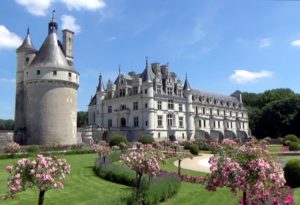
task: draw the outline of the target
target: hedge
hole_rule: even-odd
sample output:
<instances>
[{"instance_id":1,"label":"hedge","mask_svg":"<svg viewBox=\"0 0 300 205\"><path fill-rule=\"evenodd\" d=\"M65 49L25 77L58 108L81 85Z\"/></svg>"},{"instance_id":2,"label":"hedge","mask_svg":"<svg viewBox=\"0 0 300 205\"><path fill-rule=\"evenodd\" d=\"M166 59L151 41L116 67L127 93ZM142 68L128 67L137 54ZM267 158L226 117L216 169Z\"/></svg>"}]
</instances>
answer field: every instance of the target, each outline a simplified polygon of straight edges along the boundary
<instances>
[{"instance_id":1,"label":"hedge","mask_svg":"<svg viewBox=\"0 0 300 205\"><path fill-rule=\"evenodd\" d=\"M122 143L123 142L127 144L128 140L127 142L127 138L121 135L116 135L112 137L109 141L109 146L111 147L116 145L119 146L121 142Z\"/></svg>"},{"instance_id":2,"label":"hedge","mask_svg":"<svg viewBox=\"0 0 300 205\"><path fill-rule=\"evenodd\" d=\"M290 159L286 164L284 168L284 174L288 185L293 188L298 187L300 187L300 160L298 159Z\"/></svg>"},{"instance_id":3,"label":"hedge","mask_svg":"<svg viewBox=\"0 0 300 205\"><path fill-rule=\"evenodd\" d=\"M148 135L145 135L141 136L138 140L140 143L145 144L151 144L155 141L153 137L154 136Z\"/></svg>"}]
</instances>

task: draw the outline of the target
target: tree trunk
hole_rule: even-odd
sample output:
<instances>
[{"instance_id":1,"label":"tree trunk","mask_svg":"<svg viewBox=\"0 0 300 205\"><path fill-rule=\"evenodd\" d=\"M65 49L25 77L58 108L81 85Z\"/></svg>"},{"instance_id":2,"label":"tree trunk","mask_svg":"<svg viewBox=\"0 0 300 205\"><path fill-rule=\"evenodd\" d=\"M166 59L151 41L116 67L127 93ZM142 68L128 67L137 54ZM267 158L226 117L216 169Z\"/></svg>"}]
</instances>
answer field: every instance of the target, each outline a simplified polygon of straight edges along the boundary
<instances>
[{"instance_id":1,"label":"tree trunk","mask_svg":"<svg viewBox=\"0 0 300 205\"><path fill-rule=\"evenodd\" d=\"M243 194L243 205L247 205L247 200L246 191L244 191Z\"/></svg>"},{"instance_id":2,"label":"tree trunk","mask_svg":"<svg viewBox=\"0 0 300 205\"><path fill-rule=\"evenodd\" d=\"M181 176L181 159L179 159L178 162L178 175Z\"/></svg>"},{"instance_id":3,"label":"tree trunk","mask_svg":"<svg viewBox=\"0 0 300 205\"><path fill-rule=\"evenodd\" d=\"M43 205L44 201L45 193L47 191L43 190L40 190L39 194L38 205Z\"/></svg>"}]
</instances>

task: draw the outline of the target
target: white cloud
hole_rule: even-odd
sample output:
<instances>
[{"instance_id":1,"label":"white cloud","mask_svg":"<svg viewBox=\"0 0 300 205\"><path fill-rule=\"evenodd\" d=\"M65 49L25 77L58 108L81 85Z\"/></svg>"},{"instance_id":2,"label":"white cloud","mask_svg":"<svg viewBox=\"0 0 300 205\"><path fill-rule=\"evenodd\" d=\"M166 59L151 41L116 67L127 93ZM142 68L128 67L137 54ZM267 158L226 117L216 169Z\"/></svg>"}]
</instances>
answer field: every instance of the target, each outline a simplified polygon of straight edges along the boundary
<instances>
[{"instance_id":1,"label":"white cloud","mask_svg":"<svg viewBox=\"0 0 300 205\"><path fill-rule=\"evenodd\" d=\"M261 48L265 48L271 46L271 39L269 38L263 38L259 40L259 47Z\"/></svg>"},{"instance_id":2,"label":"white cloud","mask_svg":"<svg viewBox=\"0 0 300 205\"><path fill-rule=\"evenodd\" d=\"M292 47L293 46L296 47L300 47L300 39L298 39L291 42Z\"/></svg>"},{"instance_id":3,"label":"white cloud","mask_svg":"<svg viewBox=\"0 0 300 205\"><path fill-rule=\"evenodd\" d=\"M83 9L90 10L96 10L104 8L106 4L105 4L104 0L16 0L17 3L25 7L27 11L34 15L39 16L44 16L47 14L48 10L52 5L52 4L56 2L60 2L64 4L69 10L74 10L72 9L79 10Z\"/></svg>"},{"instance_id":4,"label":"white cloud","mask_svg":"<svg viewBox=\"0 0 300 205\"><path fill-rule=\"evenodd\" d=\"M4 25L0 25L0 49L3 48L11 49L12 48L16 48L21 45L22 41L22 39L16 34L8 30Z\"/></svg>"},{"instance_id":5,"label":"white cloud","mask_svg":"<svg viewBox=\"0 0 300 205\"><path fill-rule=\"evenodd\" d=\"M272 72L264 70L262 70L258 72L253 72L245 70L236 70L233 72L235 73L230 76L230 80L231 80L236 83L241 84L253 81L257 79L262 78L272 77Z\"/></svg>"},{"instance_id":6,"label":"white cloud","mask_svg":"<svg viewBox=\"0 0 300 205\"><path fill-rule=\"evenodd\" d=\"M68 29L76 33L79 33L81 31L81 27L76 23L76 18L74 16L68 15L62 15L61 19L62 23L62 29Z\"/></svg>"},{"instance_id":7,"label":"white cloud","mask_svg":"<svg viewBox=\"0 0 300 205\"><path fill-rule=\"evenodd\" d=\"M0 79L0 83L14 83L17 81L15 79L1 78Z\"/></svg>"},{"instance_id":8,"label":"white cloud","mask_svg":"<svg viewBox=\"0 0 300 205\"><path fill-rule=\"evenodd\" d=\"M59 0L66 5L69 10L75 9L76 10L86 9L87 10L95 10L104 8L106 4L105 4L104 0Z\"/></svg>"},{"instance_id":9,"label":"white cloud","mask_svg":"<svg viewBox=\"0 0 300 205\"><path fill-rule=\"evenodd\" d=\"M45 16L49 7L50 7L54 0L16 0L17 3L23 6L27 9L27 11L34 15L39 16Z\"/></svg>"}]
</instances>

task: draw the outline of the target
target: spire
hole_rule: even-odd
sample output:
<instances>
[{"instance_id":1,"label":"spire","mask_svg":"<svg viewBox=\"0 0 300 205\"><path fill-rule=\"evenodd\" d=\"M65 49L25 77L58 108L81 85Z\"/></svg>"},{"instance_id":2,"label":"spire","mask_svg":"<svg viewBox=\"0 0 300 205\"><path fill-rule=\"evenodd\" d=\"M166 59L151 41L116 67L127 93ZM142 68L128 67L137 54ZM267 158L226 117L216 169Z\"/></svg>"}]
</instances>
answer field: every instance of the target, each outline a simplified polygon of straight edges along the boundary
<instances>
[{"instance_id":1,"label":"spire","mask_svg":"<svg viewBox=\"0 0 300 205\"><path fill-rule=\"evenodd\" d=\"M31 40L29 33L29 27L28 25L26 35L23 41L23 42L19 48L17 48L17 52L19 52L23 50L36 52L36 50Z\"/></svg>"},{"instance_id":2,"label":"spire","mask_svg":"<svg viewBox=\"0 0 300 205\"><path fill-rule=\"evenodd\" d=\"M99 80L97 88L97 92L103 92L104 91L104 87L102 79L102 75L100 72L99 79Z\"/></svg>"},{"instance_id":3,"label":"spire","mask_svg":"<svg viewBox=\"0 0 300 205\"><path fill-rule=\"evenodd\" d=\"M49 34L53 32L57 33L56 32L58 29L58 25L55 21L55 10L52 11L52 16L51 20L48 24L48 32Z\"/></svg>"},{"instance_id":4,"label":"spire","mask_svg":"<svg viewBox=\"0 0 300 205\"><path fill-rule=\"evenodd\" d=\"M186 78L184 84L183 90L191 90L191 88L187 78L187 72L186 74Z\"/></svg>"},{"instance_id":5,"label":"spire","mask_svg":"<svg viewBox=\"0 0 300 205\"><path fill-rule=\"evenodd\" d=\"M146 56L146 68L148 68L148 56Z\"/></svg>"}]
</instances>

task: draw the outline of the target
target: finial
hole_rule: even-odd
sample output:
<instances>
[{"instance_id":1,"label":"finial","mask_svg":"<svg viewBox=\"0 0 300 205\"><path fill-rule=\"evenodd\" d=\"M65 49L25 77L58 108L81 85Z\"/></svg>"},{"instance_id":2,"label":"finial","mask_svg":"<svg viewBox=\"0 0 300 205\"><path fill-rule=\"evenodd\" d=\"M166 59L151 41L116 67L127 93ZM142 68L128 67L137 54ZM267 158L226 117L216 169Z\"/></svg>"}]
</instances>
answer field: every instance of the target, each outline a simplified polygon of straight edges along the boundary
<instances>
[{"instance_id":1,"label":"finial","mask_svg":"<svg viewBox=\"0 0 300 205\"><path fill-rule=\"evenodd\" d=\"M119 64L119 76L121 72L121 64Z\"/></svg>"},{"instance_id":2,"label":"finial","mask_svg":"<svg viewBox=\"0 0 300 205\"><path fill-rule=\"evenodd\" d=\"M186 73L186 80L187 78L187 71Z\"/></svg>"},{"instance_id":3,"label":"finial","mask_svg":"<svg viewBox=\"0 0 300 205\"><path fill-rule=\"evenodd\" d=\"M54 21L55 17L55 10L53 10L52 13L52 21Z\"/></svg>"},{"instance_id":4,"label":"finial","mask_svg":"<svg viewBox=\"0 0 300 205\"><path fill-rule=\"evenodd\" d=\"M27 27L27 34L28 36L30 32L29 27L28 25Z\"/></svg>"},{"instance_id":5,"label":"finial","mask_svg":"<svg viewBox=\"0 0 300 205\"><path fill-rule=\"evenodd\" d=\"M146 68L148 68L148 56L146 56Z\"/></svg>"}]
</instances>

